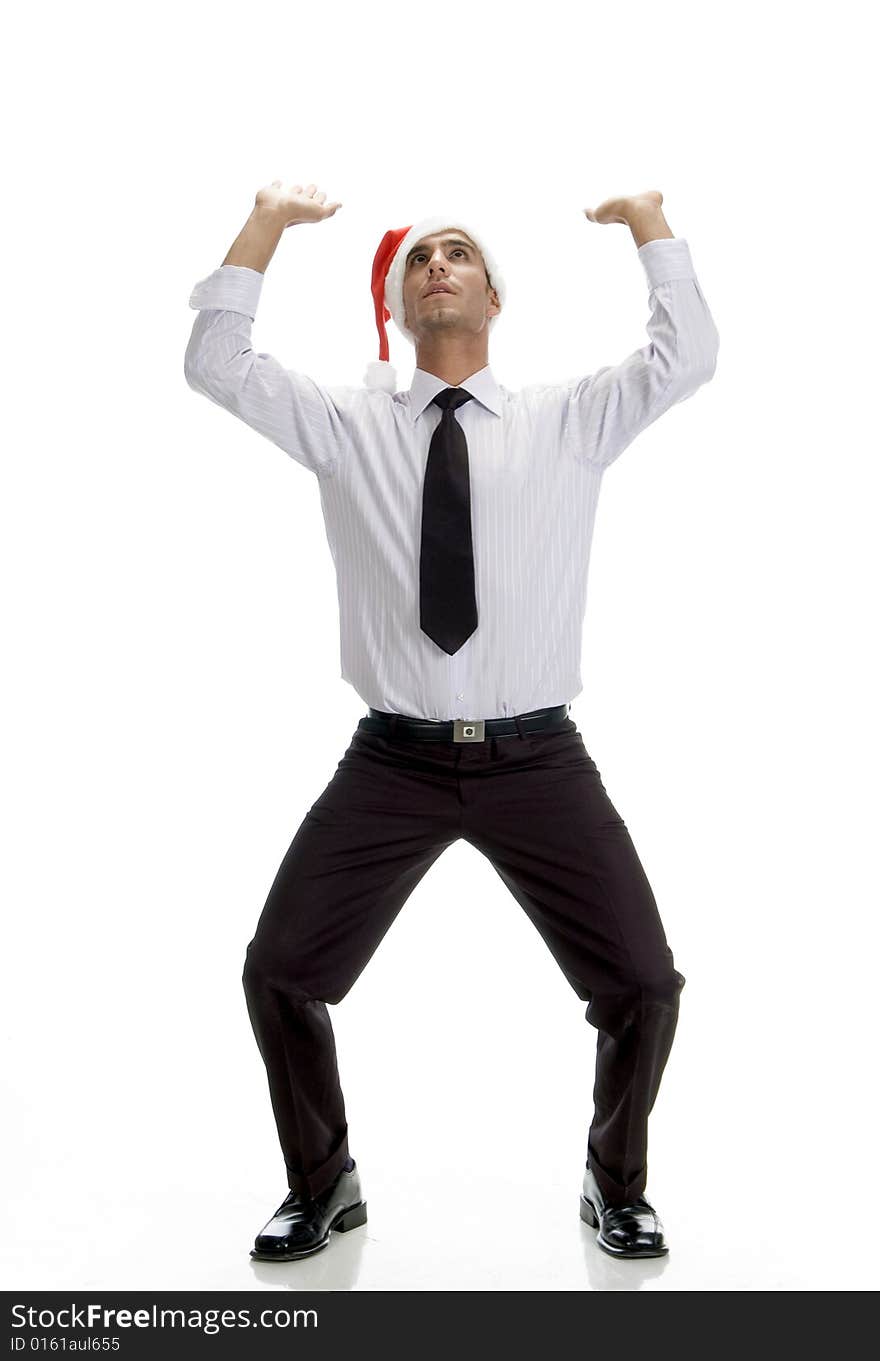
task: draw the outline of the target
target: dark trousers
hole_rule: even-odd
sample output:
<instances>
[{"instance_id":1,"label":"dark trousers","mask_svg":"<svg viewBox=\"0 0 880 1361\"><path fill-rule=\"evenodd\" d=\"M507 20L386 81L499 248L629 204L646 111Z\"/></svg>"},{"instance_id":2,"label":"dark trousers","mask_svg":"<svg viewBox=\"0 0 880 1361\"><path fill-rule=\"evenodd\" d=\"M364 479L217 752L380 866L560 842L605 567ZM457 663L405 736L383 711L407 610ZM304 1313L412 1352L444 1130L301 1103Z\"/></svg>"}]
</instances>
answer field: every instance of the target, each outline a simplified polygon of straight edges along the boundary
<instances>
[{"instance_id":1,"label":"dark trousers","mask_svg":"<svg viewBox=\"0 0 880 1361\"><path fill-rule=\"evenodd\" d=\"M280 865L246 954L243 979L248 1012L265 1066L289 1187L315 1197L334 1180L348 1157L348 1131L328 1005L346 996L418 882L447 847L462 838L483 853L533 922L598 1031L592 1120L587 1139L587 1158L608 1203L626 1204L645 1191L647 1176L647 1125L674 1036L683 976L675 970L654 896L627 829L612 803L572 718L551 729L466 743L380 736L358 727L328 786L308 811Z\"/></svg>"}]
</instances>

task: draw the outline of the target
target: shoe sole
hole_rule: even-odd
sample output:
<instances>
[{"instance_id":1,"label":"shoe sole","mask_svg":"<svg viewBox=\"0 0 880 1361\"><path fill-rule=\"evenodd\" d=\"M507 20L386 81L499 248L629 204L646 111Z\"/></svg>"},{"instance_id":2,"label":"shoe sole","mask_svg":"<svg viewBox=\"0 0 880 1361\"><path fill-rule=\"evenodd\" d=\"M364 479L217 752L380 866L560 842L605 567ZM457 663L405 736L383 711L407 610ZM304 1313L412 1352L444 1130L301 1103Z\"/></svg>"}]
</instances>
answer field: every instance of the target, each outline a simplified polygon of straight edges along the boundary
<instances>
[{"instance_id":1,"label":"shoe sole","mask_svg":"<svg viewBox=\"0 0 880 1361\"><path fill-rule=\"evenodd\" d=\"M608 1254L616 1258L639 1258L664 1256L668 1254L668 1245L661 1248L642 1248L629 1251L611 1247L602 1241L600 1233L597 1237L597 1245ZM599 1228L599 1218L592 1203L581 1194L580 1201L580 1219L594 1228Z\"/></svg>"},{"instance_id":2,"label":"shoe sole","mask_svg":"<svg viewBox=\"0 0 880 1361\"><path fill-rule=\"evenodd\" d=\"M323 1249L329 1244L331 1231L346 1232L367 1223L366 1202L362 1201L339 1212L329 1224L324 1238L311 1246L281 1254L252 1249L250 1253L251 1258L263 1261L290 1261L311 1255Z\"/></svg>"}]
</instances>

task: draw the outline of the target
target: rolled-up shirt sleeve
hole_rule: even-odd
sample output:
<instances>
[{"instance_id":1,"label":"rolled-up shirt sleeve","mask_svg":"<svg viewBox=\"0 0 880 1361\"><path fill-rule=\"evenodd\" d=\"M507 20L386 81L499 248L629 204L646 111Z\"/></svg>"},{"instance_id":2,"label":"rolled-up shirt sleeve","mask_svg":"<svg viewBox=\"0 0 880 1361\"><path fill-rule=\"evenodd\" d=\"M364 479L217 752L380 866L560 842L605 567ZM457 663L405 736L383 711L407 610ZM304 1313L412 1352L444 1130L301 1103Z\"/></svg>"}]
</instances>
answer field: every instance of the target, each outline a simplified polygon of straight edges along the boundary
<instances>
[{"instance_id":1,"label":"rolled-up shirt sleeve","mask_svg":"<svg viewBox=\"0 0 880 1361\"><path fill-rule=\"evenodd\" d=\"M284 368L272 355L253 351L251 334L264 279L262 272L242 266L223 265L193 287L188 306L198 311L185 353L184 372L188 385L249 425L319 477L332 475L349 445L343 406L346 389L323 387L302 373Z\"/></svg>"},{"instance_id":2,"label":"rolled-up shirt sleeve","mask_svg":"<svg viewBox=\"0 0 880 1361\"><path fill-rule=\"evenodd\" d=\"M563 384L562 430L575 458L603 470L625 450L635 437L672 406L690 398L715 372L720 337L694 272L689 246L685 238L661 238L646 243L637 251L649 285L650 316L647 325L649 343L619 362Z\"/></svg>"}]
</instances>

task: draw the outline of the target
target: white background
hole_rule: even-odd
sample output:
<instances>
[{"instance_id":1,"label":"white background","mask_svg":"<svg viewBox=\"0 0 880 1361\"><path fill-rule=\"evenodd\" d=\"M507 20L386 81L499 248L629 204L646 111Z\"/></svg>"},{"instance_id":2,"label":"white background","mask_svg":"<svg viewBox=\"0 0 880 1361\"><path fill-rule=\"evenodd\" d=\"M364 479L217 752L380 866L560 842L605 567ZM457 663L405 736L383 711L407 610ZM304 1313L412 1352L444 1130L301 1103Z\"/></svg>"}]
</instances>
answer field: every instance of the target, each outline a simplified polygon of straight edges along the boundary
<instances>
[{"instance_id":1,"label":"white background","mask_svg":"<svg viewBox=\"0 0 880 1361\"><path fill-rule=\"evenodd\" d=\"M2 1148L5 1288L575 1290L844 1290L875 1282L876 769L877 266L871 51L864 6L579 5L363 7L215 3L130 12L107 3L19 10L7 29L2 547L5 1099ZM353 991L332 1011L353 1151L361 1170L370 1221L304 1263L254 1264L247 1251L287 1189L264 1074L240 988L245 949L286 846L332 774L366 705L340 677L335 582L314 476L184 382L192 286L221 263L262 186L275 178L316 184L344 206L327 222L287 231L267 272L253 343L323 383L356 383L379 350L369 286L373 254L385 230L458 206L491 243L510 295L489 347L495 377L508 388L585 374L646 344L647 288L629 229L584 218L607 196L660 188L672 233L686 239L722 341L714 380L643 433L604 477L593 547L580 693L571 711L650 877L684 986L679 1028L650 1127L648 1190L672 1246L665 1261L614 1262L577 1217L597 1036L543 943L485 859L464 842L450 848L418 887ZM391 357L406 388L415 354L390 322Z\"/></svg>"}]
</instances>

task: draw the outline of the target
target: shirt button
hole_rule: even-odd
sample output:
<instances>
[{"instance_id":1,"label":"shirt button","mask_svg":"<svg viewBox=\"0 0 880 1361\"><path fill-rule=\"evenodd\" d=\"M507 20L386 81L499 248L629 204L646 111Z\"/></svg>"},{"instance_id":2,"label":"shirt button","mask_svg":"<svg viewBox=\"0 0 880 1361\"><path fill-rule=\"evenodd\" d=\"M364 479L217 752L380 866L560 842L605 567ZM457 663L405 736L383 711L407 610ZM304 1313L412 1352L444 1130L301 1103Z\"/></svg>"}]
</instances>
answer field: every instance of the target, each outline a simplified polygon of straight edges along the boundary
<instances>
[{"instance_id":1,"label":"shirt button","mask_svg":"<svg viewBox=\"0 0 880 1361\"><path fill-rule=\"evenodd\" d=\"M462 692L457 694L457 699L459 700L463 700L464 696Z\"/></svg>"}]
</instances>

